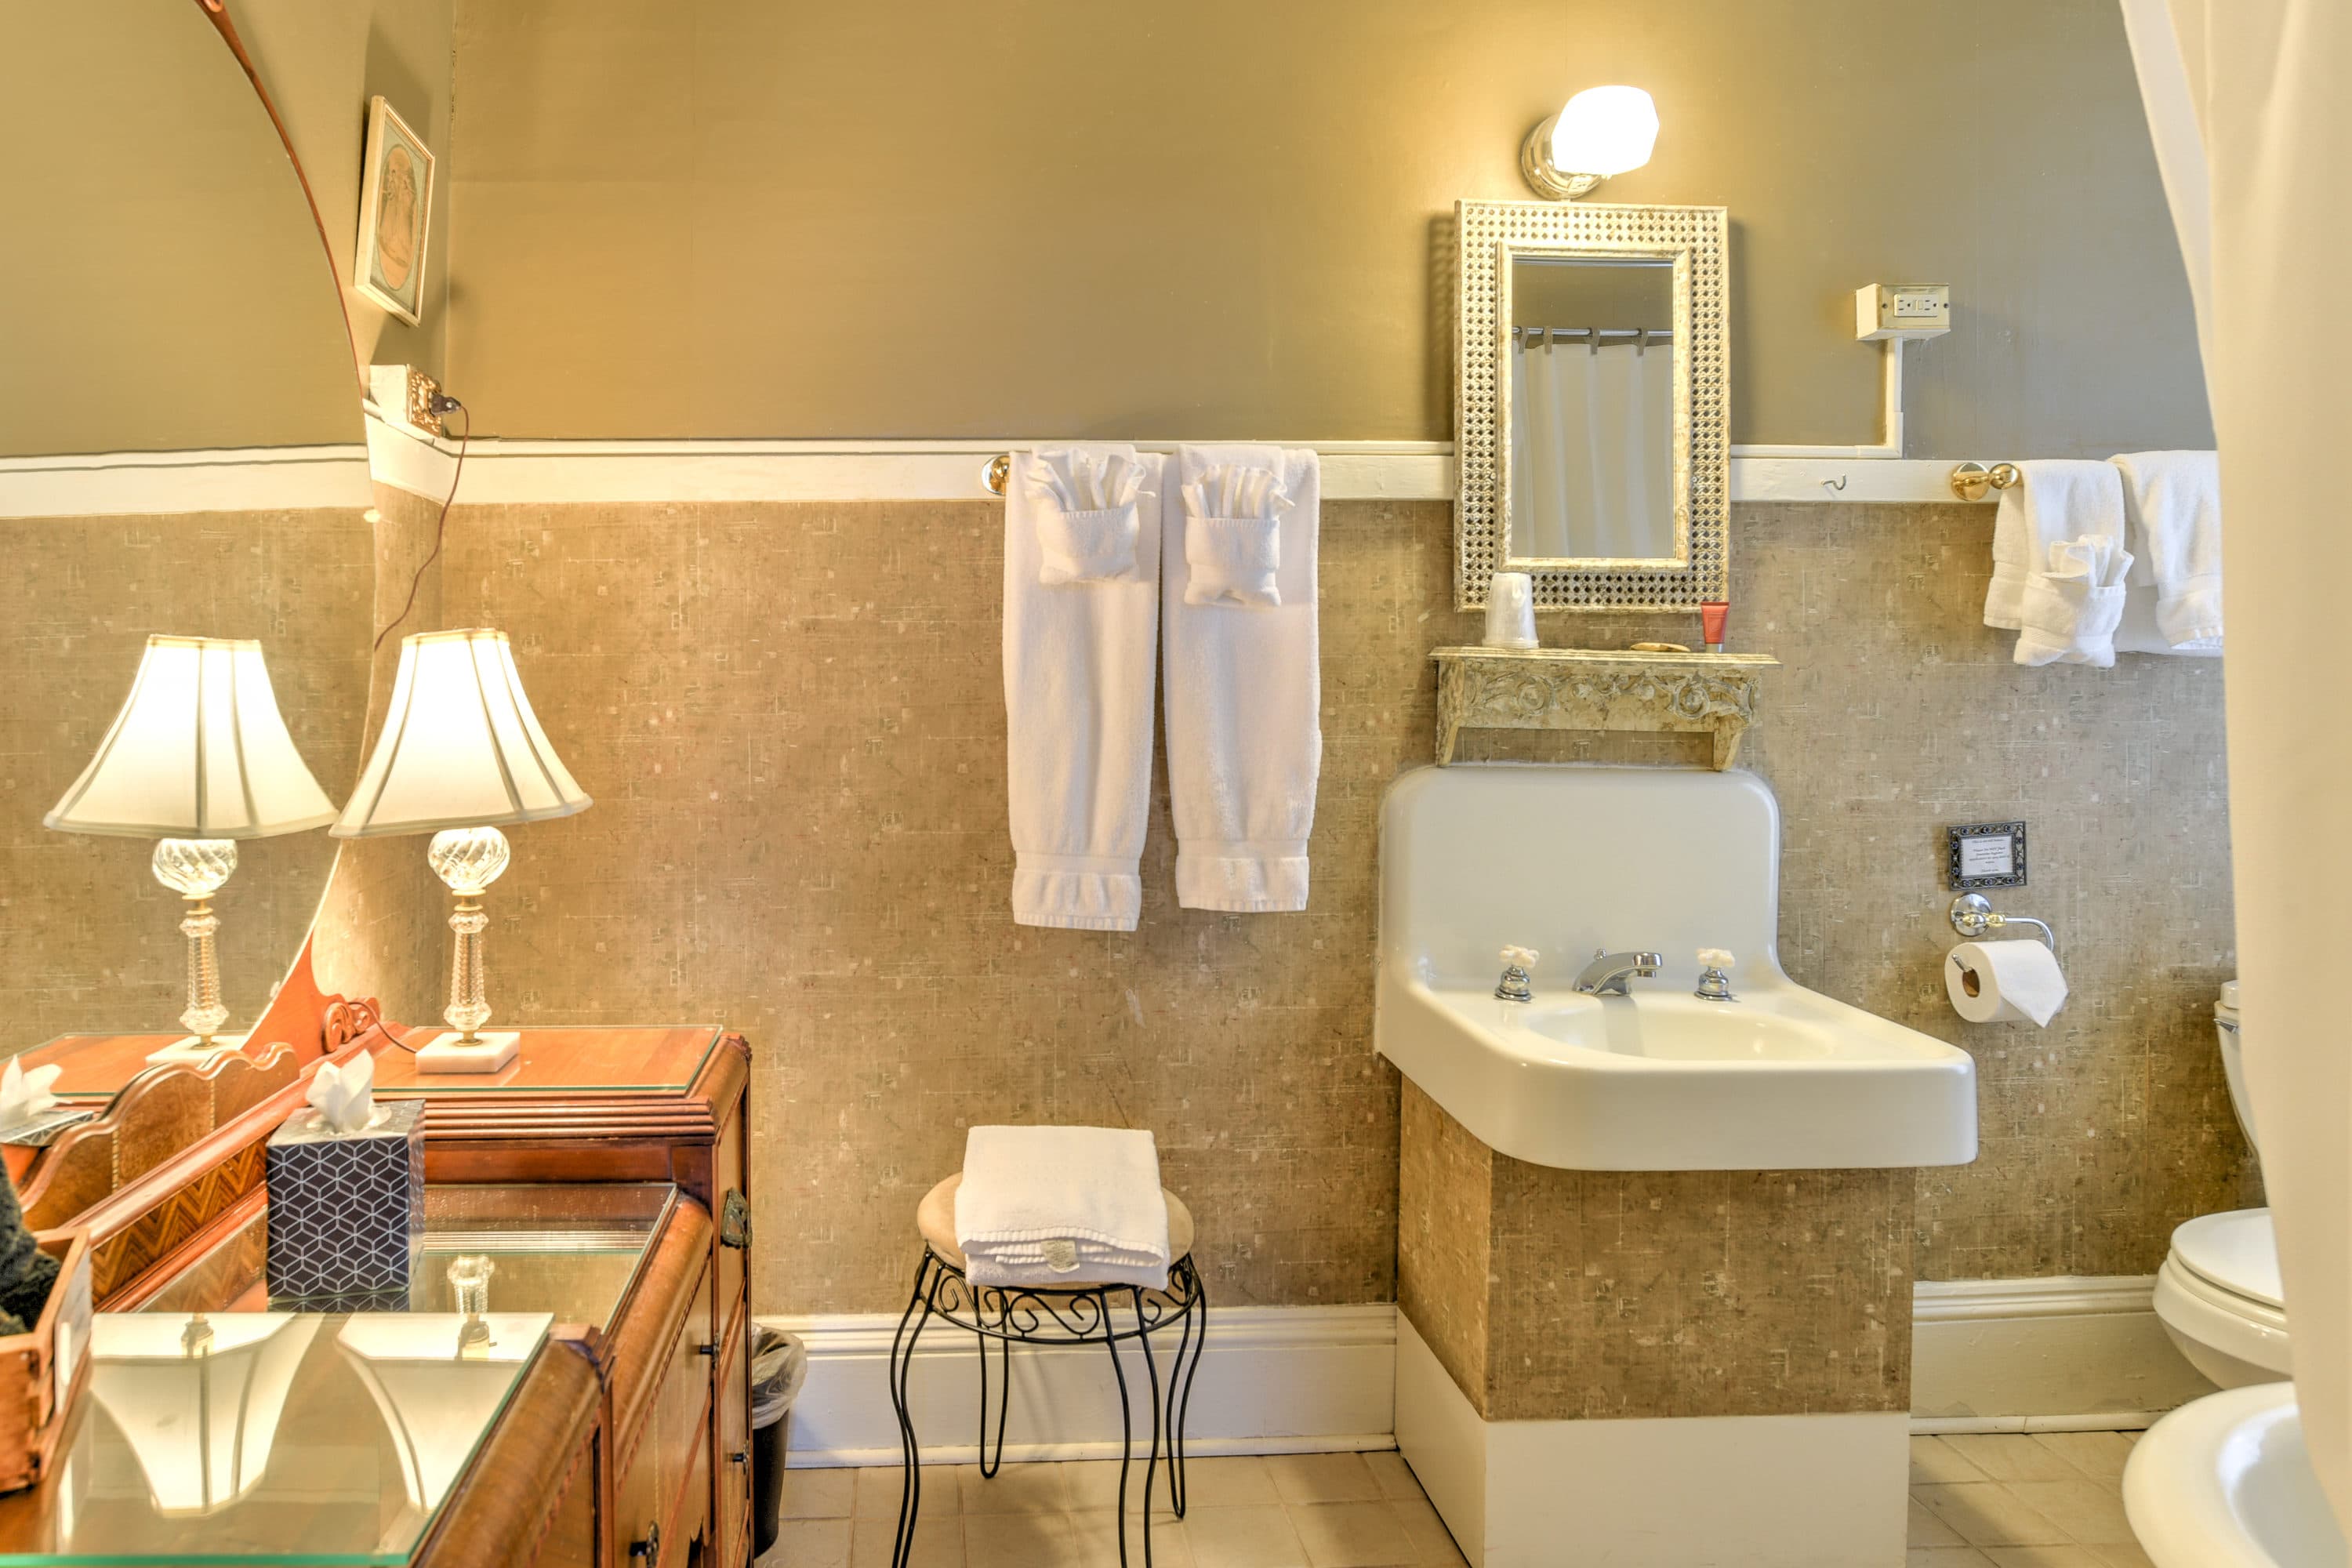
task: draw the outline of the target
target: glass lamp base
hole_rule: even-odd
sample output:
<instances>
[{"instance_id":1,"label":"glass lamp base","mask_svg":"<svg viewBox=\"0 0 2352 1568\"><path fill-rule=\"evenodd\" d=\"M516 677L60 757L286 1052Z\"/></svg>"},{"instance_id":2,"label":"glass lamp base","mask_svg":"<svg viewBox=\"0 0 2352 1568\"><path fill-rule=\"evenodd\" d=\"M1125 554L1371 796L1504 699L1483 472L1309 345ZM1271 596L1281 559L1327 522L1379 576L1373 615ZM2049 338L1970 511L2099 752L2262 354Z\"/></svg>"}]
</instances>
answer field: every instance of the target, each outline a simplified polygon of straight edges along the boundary
<instances>
[{"instance_id":1,"label":"glass lamp base","mask_svg":"<svg viewBox=\"0 0 2352 1568\"><path fill-rule=\"evenodd\" d=\"M515 1059L520 1050L520 1032L492 1032L469 1039L454 1030L439 1034L414 1053L419 1072L488 1074L500 1070Z\"/></svg>"},{"instance_id":2,"label":"glass lamp base","mask_svg":"<svg viewBox=\"0 0 2352 1568\"><path fill-rule=\"evenodd\" d=\"M221 1054L239 1050L249 1037L246 1035L221 1035L214 1037L208 1044L193 1034L149 1054L144 1059L151 1064L184 1063L203 1064Z\"/></svg>"}]
</instances>

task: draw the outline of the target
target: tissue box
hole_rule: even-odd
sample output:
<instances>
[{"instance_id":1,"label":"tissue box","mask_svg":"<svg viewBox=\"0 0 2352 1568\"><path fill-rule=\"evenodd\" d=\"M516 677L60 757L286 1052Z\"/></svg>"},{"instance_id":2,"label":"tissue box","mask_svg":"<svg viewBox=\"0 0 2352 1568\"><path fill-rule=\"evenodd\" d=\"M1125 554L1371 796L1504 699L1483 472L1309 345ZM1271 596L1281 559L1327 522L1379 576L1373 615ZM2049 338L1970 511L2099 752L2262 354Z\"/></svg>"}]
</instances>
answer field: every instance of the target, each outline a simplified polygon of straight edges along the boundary
<instances>
[{"instance_id":1,"label":"tissue box","mask_svg":"<svg viewBox=\"0 0 2352 1568\"><path fill-rule=\"evenodd\" d=\"M274 1304L323 1297L342 1298L406 1290L420 1242L424 1219L423 1100L379 1101L372 1124L358 1132L339 1135L326 1128L316 1110L305 1109L288 1119L267 1145L268 1228L267 1282Z\"/></svg>"}]
</instances>

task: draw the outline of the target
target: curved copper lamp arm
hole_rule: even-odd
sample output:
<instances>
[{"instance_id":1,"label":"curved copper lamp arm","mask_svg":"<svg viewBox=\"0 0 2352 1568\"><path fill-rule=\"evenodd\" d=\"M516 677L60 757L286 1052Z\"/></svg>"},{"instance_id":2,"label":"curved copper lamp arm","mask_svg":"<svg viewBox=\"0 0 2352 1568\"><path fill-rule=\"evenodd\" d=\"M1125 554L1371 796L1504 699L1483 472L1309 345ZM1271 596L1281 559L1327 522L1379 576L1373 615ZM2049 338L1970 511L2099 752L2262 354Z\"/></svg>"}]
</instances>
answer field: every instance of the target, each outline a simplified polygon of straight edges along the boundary
<instances>
[{"instance_id":1,"label":"curved copper lamp arm","mask_svg":"<svg viewBox=\"0 0 2352 1568\"><path fill-rule=\"evenodd\" d=\"M344 284L316 196L275 102L264 83L227 11L227 0L194 0L226 44L250 82L275 129L301 188L329 266L338 318L344 326L355 380L363 403L370 392L345 301Z\"/></svg>"}]
</instances>

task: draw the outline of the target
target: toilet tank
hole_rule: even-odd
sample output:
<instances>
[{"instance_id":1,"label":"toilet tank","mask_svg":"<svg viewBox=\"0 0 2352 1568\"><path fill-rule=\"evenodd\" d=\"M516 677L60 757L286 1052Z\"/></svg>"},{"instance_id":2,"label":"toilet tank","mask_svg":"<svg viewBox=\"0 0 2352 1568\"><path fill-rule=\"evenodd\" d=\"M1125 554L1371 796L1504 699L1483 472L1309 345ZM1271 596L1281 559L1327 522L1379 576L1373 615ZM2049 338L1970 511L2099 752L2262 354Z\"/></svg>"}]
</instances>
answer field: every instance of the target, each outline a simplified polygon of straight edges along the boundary
<instances>
[{"instance_id":1,"label":"toilet tank","mask_svg":"<svg viewBox=\"0 0 2352 1568\"><path fill-rule=\"evenodd\" d=\"M2225 982L2215 1005L2216 1028L2229 1093L2244 1135L2259 1154L2252 1102L2244 1077L2242 1036L2239 1014L2239 981Z\"/></svg>"}]
</instances>

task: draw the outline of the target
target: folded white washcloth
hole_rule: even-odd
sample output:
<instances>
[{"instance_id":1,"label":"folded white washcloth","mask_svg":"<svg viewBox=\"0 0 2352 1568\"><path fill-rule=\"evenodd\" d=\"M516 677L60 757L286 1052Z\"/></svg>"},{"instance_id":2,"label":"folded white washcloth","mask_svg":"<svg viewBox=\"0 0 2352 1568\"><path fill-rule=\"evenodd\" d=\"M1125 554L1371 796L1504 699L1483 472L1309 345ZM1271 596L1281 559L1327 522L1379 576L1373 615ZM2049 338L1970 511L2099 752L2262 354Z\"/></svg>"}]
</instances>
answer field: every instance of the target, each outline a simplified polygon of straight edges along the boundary
<instances>
[{"instance_id":1,"label":"folded white washcloth","mask_svg":"<svg viewBox=\"0 0 2352 1568\"><path fill-rule=\"evenodd\" d=\"M2222 645L2221 503L2217 452L2171 450L2119 455L2111 461L2122 475L2129 538L2139 562L2129 580L2136 589L2153 588L2156 623L2167 651L2207 655L2219 654Z\"/></svg>"},{"instance_id":2,"label":"folded white washcloth","mask_svg":"<svg viewBox=\"0 0 2352 1568\"><path fill-rule=\"evenodd\" d=\"M2134 559L2114 537L2094 534L2050 544L2047 569L2041 577L2028 583L2021 601L2020 635L2013 657L2017 664L2034 666L2063 661L2109 668L2115 661L2114 637L2126 605L2126 575Z\"/></svg>"},{"instance_id":3,"label":"folded white washcloth","mask_svg":"<svg viewBox=\"0 0 2352 1568\"><path fill-rule=\"evenodd\" d=\"M1272 608L1281 603L1278 577L1281 559L1279 512L1290 499L1277 468L1235 463L1211 466L1186 477L1181 490L1184 504L1184 549L1189 572L1184 602L1195 605L1221 604Z\"/></svg>"},{"instance_id":4,"label":"folded white washcloth","mask_svg":"<svg viewBox=\"0 0 2352 1568\"><path fill-rule=\"evenodd\" d=\"M1163 665L1171 816L1179 846L1175 869L1179 904L1186 908L1246 912L1302 911L1308 901L1308 847L1321 756L1318 602L1319 464L1315 451L1261 446L1187 446L1180 448L1162 525ZM1244 607L1226 598L1203 602L1192 592L1199 565L1192 533L1197 523L1179 495L1179 485L1195 487L1221 506L1265 497L1272 585L1267 597Z\"/></svg>"},{"instance_id":5,"label":"folded white washcloth","mask_svg":"<svg viewBox=\"0 0 2352 1568\"><path fill-rule=\"evenodd\" d=\"M1130 580L1136 575L1139 527L1136 500L1155 466L1129 445L1108 444L1043 449L1024 468L1023 479L1034 509L1041 552L1038 581L1050 585Z\"/></svg>"},{"instance_id":6,"label":"folded white washcloth","mask_svg":"<svg viewBox=\"0 0 2352 1568\"><path fill-rule=\"evenodd\" d=\"M1147 827L1160 595L1160 503L1156 488L1164 459L1146 454L1138 459L1149 482L1134 493L1133 564L1124 578L1047 586L1038 512L1058 502L1039 497L1037 453L1015 453L1005 496L1003 660L1008 726L1008 805L1015 862L1012 900L1017 924L1131 931L1140 913L1139 859ZM1132 448L1104 448L1102 466Z\"/></svg>"},{"instance_id":7,"label":"folded white washcloth","mask_svg":"<svg viewBox=\"0 0 2352 1568\"><path fill-rule=\"evenodd\" d=\"M1171 1263L1167 1212L1151 1131L1061 1126L974 1126L968 1131L962 1178L955 1195L956 1241L966 1256L966 1276L973 1284L1050 1286L1066 1282L1128 1284L1162 1290Z\"/></svg>"},{"instance_id":8,"label":"folded white washcloth","mask_svg":"<svg viewBox=\"0 0 2352 1568\"><path fill-rule=\"evenodd\" d=\"M2021 463L2021 482L2000 494L1993 537L1993 571L1983 615L1986 625L2021 632L2014 656L2019 664L2036 665L2060 661L2111 666L2114 658L2113 634L2125 595L2077 578L2069 590L2050 582L2051 547L2091 538L2110 538L2120 548L2126 533L2121 477L2113 464L2102 461L2052 459Z\"/></svg>"}]
</instances>

